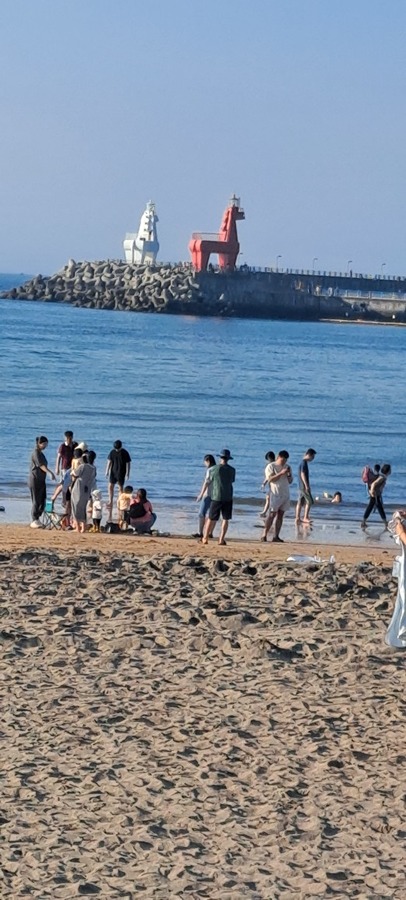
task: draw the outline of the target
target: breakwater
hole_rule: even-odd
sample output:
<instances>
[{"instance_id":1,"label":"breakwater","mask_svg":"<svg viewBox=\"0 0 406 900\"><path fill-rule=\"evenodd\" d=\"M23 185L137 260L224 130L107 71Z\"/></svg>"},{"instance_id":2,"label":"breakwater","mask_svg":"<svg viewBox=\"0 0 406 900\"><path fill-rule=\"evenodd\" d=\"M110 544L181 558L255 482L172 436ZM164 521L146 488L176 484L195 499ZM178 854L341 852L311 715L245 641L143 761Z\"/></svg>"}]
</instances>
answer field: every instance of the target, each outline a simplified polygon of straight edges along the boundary
<instances>
[{"instance_id":1,"label":"breakwater","mask_svg":"<svg viewBox=\"0 0 406 900\"><path fill-rule=\"evenodd\" d=\"M318 320L333 319L406 323L406 279L370 278L363 276L328 273L258 270L243 267L233 272L210 271L196 272L188 264L131 265L121 261L76 262L70 259L64 268L52 276L37 275L29 281L4 293L2 298L61 303L99 309L207 316Z\"/></svg>"}]
</instances>

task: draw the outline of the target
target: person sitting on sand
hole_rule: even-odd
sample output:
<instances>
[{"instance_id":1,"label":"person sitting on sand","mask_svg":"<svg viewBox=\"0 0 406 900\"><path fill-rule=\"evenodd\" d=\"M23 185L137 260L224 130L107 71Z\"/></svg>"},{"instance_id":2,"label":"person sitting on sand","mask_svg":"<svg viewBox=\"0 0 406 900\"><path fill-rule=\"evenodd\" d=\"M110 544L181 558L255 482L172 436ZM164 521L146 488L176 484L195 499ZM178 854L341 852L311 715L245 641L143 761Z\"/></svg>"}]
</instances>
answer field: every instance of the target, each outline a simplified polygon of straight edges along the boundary
<instances>
[{"instance_id":1,"label":"person sitting on sand","mask_svg":"<svg viewBox=\"0 0 406 900\"><path fill-rule=\"evenodd\" d=\"M211 454L207 454L204 458L204 464L207 470L205 476L201 489L196 498L196 502L200 502L199 515L199 532L193 535L193 537L203 538L204 528L206 520L210 507L211 501L210 478L210 469L216 465L215 457Z\"/></svg>"},{"instance_id":2,"label":"person sitting on sand","mask_svg":"<svg viewBox=\"0 0 406 900\"><path fill-rule=\"evenodd\" d=\"M269 512L264 524L264 531L260 541L266 542L268 533L275 519L275 534L273 538L273 542L284 542L280 537L281 529L285 512L290 508L290 495L289 486L293 480L291 469L288 463L289 453L285 450L281 450L278 454L275 462L269 464L269 469L270 473L268 479L270 494L270 501Z\"/></svg>"},{"instance_id":3,"label":"person sitting on sand","mask_svg":"<svg viewBox=\"0 0 406 900\"><path fill-rule=\"evenodd\" d=\"M259 516L262 518L266 518L269 508L270 501L269 492L268 477L270 473L269 468L270 463L275 462L275 453L272 451L268 451L265 455L265 459L267 462L264 473L264 479L261 485L262 491L267 485L268 487L267 494L265 500L263 509Z\"/></svg>"},{"instance_id":4,"label":"person sitting on sand","mask_svg":"<svg viewBox=\"0 0 406 900\"><path fill-rule=\"evenodd\" d=\"M151 533L151 529L155 523L157 517L153 510L151 503L147 498L147 492L143 487L136 491L135 496L128 512L130 524L136 534L140 534Z\"/></svg>"},{"instance_id":5,"label":"person sitting on sand","mask_svg":"<svg viewBox=\"0 0 406 900\"><path fill-rule=\"evenodd\" d=\"M298 469L299 487L299 494L296 509L295 522L298 524L302 523L307 525L311 523L309 515L310 509L314 502L311 491L309 473L309 463L314 460L316 453L315 449L309 448L304 455ZM304 506L304 512L303 519L301 519L301 510Z\"/></svg>"}]
</instances>

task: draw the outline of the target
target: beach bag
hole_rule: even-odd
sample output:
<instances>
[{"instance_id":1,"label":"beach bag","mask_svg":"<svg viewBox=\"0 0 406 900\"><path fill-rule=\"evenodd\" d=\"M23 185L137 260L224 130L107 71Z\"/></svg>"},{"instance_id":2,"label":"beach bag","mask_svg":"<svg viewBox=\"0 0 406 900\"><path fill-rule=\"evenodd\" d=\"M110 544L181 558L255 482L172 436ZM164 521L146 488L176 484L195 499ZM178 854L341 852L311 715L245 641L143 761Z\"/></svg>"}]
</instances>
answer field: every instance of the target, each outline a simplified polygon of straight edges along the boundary
<instances>
[{"instance_id":1,"label":"beach bag","mask_svg":"<svg viewBox=\"0 0 406 900\"><path fill-rule=\"evenodd\" d=\"M117 534L121 532L121 530L117 522L107 522L105 528L105 533L113 534Z\"/></svg>"}]
</instances>

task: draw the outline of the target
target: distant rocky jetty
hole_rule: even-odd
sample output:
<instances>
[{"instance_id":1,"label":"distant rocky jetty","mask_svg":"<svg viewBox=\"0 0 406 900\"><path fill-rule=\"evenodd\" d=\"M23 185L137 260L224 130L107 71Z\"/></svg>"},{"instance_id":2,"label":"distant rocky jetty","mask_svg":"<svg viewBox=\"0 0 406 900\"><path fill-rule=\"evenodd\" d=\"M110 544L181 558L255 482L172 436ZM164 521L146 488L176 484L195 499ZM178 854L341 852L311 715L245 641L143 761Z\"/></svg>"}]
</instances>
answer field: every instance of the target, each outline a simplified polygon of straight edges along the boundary
<instances>
[{"instance_id":1,"label":"distant rocky jetty","mask_svg":"<svg viewBox=\"0 0 406 900\"><path fill-rule=\"evenodd\" d=\"M217 290L212 292L212 296L204 295L191 267L186 265L132 265L121 261L77 262L71 259L64 268L50 277L37 276L20 286L12 289L2 295L12 299L61 303L90 308L141 312L191 313L202 314L201 305L205 301L205 313L217 311L220 298Z\"/></svg>"},{"instance_id":2,"label":"distant rocky jetty","mask_svg":"<svg viewBox=\"0 0 406 900\"><path fill-rule=\"evenodd\" d=\"M31 301L53 302L98 309L205 316L259 318L270 319L367 321L406 324L406 280L370 278L362 275L266 270L259 270L243 266L234 271L209 270L197 272L188 264L175 264L135 265L120 261L76 262L71 259L63 269L48 278L38 275L29 281L2 294L3 298Z\"/></svg>"}]
</instances>

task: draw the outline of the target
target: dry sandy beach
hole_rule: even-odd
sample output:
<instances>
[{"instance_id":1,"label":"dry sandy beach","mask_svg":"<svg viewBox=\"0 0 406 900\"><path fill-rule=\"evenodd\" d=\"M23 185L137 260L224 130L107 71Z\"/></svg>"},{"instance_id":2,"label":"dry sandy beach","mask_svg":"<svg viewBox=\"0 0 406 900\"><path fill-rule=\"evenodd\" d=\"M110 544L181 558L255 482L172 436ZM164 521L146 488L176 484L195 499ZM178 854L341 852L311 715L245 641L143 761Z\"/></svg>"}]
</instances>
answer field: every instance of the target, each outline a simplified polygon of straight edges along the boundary
<instances>
[{"instance_id":1,"label":"dry sandy beach","mask_svg":"<svg viewBox=\"0 0 406 900\"><path fill-rule=\"evenodd\" d=\"M24 526L2 526L0 560L3 712L2 719L2 849L1 898L69 899L79 896L114 898L206 898L220 900L328 897L405 898L404 762L405 656L383 644L397 589L391 575L394 550L335 547L336 564L302 566L286 563L289 552L303 553L303 546L233 542L205 547L189 539L34 532ZM322 547L327 559L332 548Z\"/></svg>"}]
</instances>

